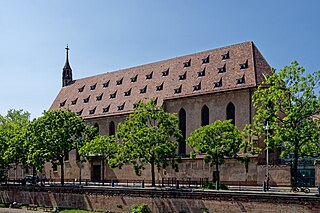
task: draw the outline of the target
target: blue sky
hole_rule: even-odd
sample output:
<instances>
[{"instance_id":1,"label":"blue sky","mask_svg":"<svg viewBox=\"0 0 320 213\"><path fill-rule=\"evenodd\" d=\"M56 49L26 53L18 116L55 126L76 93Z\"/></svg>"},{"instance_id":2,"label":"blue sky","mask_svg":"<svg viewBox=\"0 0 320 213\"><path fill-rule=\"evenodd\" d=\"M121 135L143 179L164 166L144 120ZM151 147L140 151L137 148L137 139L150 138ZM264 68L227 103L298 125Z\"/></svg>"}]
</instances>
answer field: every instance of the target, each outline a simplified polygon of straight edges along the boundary
<instances>
[{"instance_id":1,"label":"blue sky","mask_svg":"<svg viewBox=\"0 0 320 213\"><path fill-rule=\"evenodd\" d=\"M309 73L320 69L320 20L319 16L320 6L320 0L299 1L295 0L270 0L266 1L250 0L141 0L93 0L89 1L81 0L32 0L28 1L20 0L0 0L0 71L1 75L0 92L0 114L4 116L9 109L23 109L30 112L32 118L40 116L44 110L48 109L61 88L61 74L65 59L65 46L69 43L70 51L70 61L75 79L148 63L246 41L253 41L272 67L279 69L296 59Z\"/></svg>"}]
</instances>

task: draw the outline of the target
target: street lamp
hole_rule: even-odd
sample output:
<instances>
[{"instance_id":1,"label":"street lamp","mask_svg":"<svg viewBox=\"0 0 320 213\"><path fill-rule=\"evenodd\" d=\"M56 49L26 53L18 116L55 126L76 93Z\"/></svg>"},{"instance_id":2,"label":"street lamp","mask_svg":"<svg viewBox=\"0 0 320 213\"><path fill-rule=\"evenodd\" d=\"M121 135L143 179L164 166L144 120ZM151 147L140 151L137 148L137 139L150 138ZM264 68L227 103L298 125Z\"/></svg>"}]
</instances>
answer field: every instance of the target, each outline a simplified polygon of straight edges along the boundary
<instances>
[{"instance_id":1,"label":"street lamp","mask_svg":"<svg viewBox=\"0 0 320 213\"><path fill-rule=\"evenodd\" d=\"M269 143L268 136L269 132L268 131L269 129L268 120L266 124L264 127L264 129L265 129L267 133L266 134L266 176L267 180L266 185L267 183L266 189L268 192L269 185L268 187L269 183L268 185L269 180L268 182L269 178L269 167L268 169L269 165L269 146L268 148Z\"/></svg>"}]
</instances>

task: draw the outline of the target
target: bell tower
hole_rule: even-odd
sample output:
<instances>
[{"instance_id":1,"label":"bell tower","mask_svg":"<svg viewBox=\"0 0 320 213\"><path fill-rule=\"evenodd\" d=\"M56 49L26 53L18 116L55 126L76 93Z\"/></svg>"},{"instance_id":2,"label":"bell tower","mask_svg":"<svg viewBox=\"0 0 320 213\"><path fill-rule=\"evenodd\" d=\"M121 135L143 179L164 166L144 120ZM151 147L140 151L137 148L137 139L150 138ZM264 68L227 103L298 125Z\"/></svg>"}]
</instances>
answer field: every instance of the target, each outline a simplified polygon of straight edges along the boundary
<instances>
[{"instance_id":1,"label":"bell tower","mask_svg":"<svg viewBox=\"0 0 320 213\"><path fill-rule=\"evenodd\" d=\"M68 86L68 85L72 84L73 80L72 75L72 71L71 67L69 63L68 55L69 53L69 48L67 44L66 51L66 60L65 64L63 68L62 79L62 87Z\"/></svg>"}]
</instances>

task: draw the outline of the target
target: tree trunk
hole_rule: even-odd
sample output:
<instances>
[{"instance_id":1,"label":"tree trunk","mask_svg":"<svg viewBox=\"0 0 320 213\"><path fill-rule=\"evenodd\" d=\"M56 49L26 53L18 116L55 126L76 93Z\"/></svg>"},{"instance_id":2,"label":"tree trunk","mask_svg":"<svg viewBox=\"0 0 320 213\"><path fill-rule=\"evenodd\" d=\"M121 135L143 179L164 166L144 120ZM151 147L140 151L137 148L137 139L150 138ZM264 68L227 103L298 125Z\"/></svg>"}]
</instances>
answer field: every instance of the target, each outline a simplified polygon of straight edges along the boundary
<instances>
[{"instance_id":1,"label":"tree trunk","mask_svg":"<svg viewBox=\"0 0 320 213\"><path fill-rule=\"evenodd\" d=\"M60 160L61 172L61 185L64 186L64 166L63 158L64 157L60 158L59 162Z\"/></svg>"},{"instance_id":2,"label":"tree trunk","mask_svg":"<svg viewBox=\"0 0 320 213\"><path fill-rule=\"evenodd\" d=\"M102 158L102 185L104 185L104 180L105 176L104 178L105 164L105 160L106 159Z\"/></svg>"},{"instance_id":3,"label":"tree trunk","mask_svg":"<svg viewBox=\"0 0 320 213\"><path fill-rule=\"evenodd\" d=\"M220 181L219 166L218 161L216 164L216 176L217 174L216 179L216 189L219 190Z\"/></svg>"},{"instance_id":4,"label":"tree trunk","mask_svg":"<svg viewBox=\"0 0 320 213\"><path fill-rule=\"evenodd\" d=\"M152 183L152 187L155 187L155 170L154 166L155 168L154 161L152 161L151 164L151 169Z\"/></svg>"},{"instance_id":5,"label":"tree trunk","mask_svg":"<svg viewBox=\"0 0 320 213\"><path fill-rule=\"evenodd\" d=\"M298 170L298 152L297 148L294 152L294 156L293 169L293 175L292 182L292 186L297 186Z\"/></svg>"}]
</instances>

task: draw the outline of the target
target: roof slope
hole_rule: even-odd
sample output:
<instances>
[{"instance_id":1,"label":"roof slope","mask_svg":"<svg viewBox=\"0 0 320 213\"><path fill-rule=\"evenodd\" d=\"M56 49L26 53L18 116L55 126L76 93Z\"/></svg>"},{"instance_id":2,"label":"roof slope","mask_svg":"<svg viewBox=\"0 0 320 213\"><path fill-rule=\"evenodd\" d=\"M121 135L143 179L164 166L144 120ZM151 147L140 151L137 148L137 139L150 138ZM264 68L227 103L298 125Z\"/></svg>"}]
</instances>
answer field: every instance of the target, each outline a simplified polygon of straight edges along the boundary
<instances>
[{"instance_id":1,"label":"roof slope","mask_svg":"<svg viewBox=\"0 0 320 213\"><path fill-rule=\"evenodd\" d=\"M134 108L134 104L140 100L156 99L158 105L162 105L163 101L167 99L205 94L245 88L256 87L261 81L261 75L270 71L270 67L251 41L197 53L176 58L153 63L94 76L76 80L70 85L62 87L58 95L49 110L60 109L69 109L76 112L84 118L88 118L100 116L109 116L117 114L130 113Z\"/></svg>"}]
</instances>

